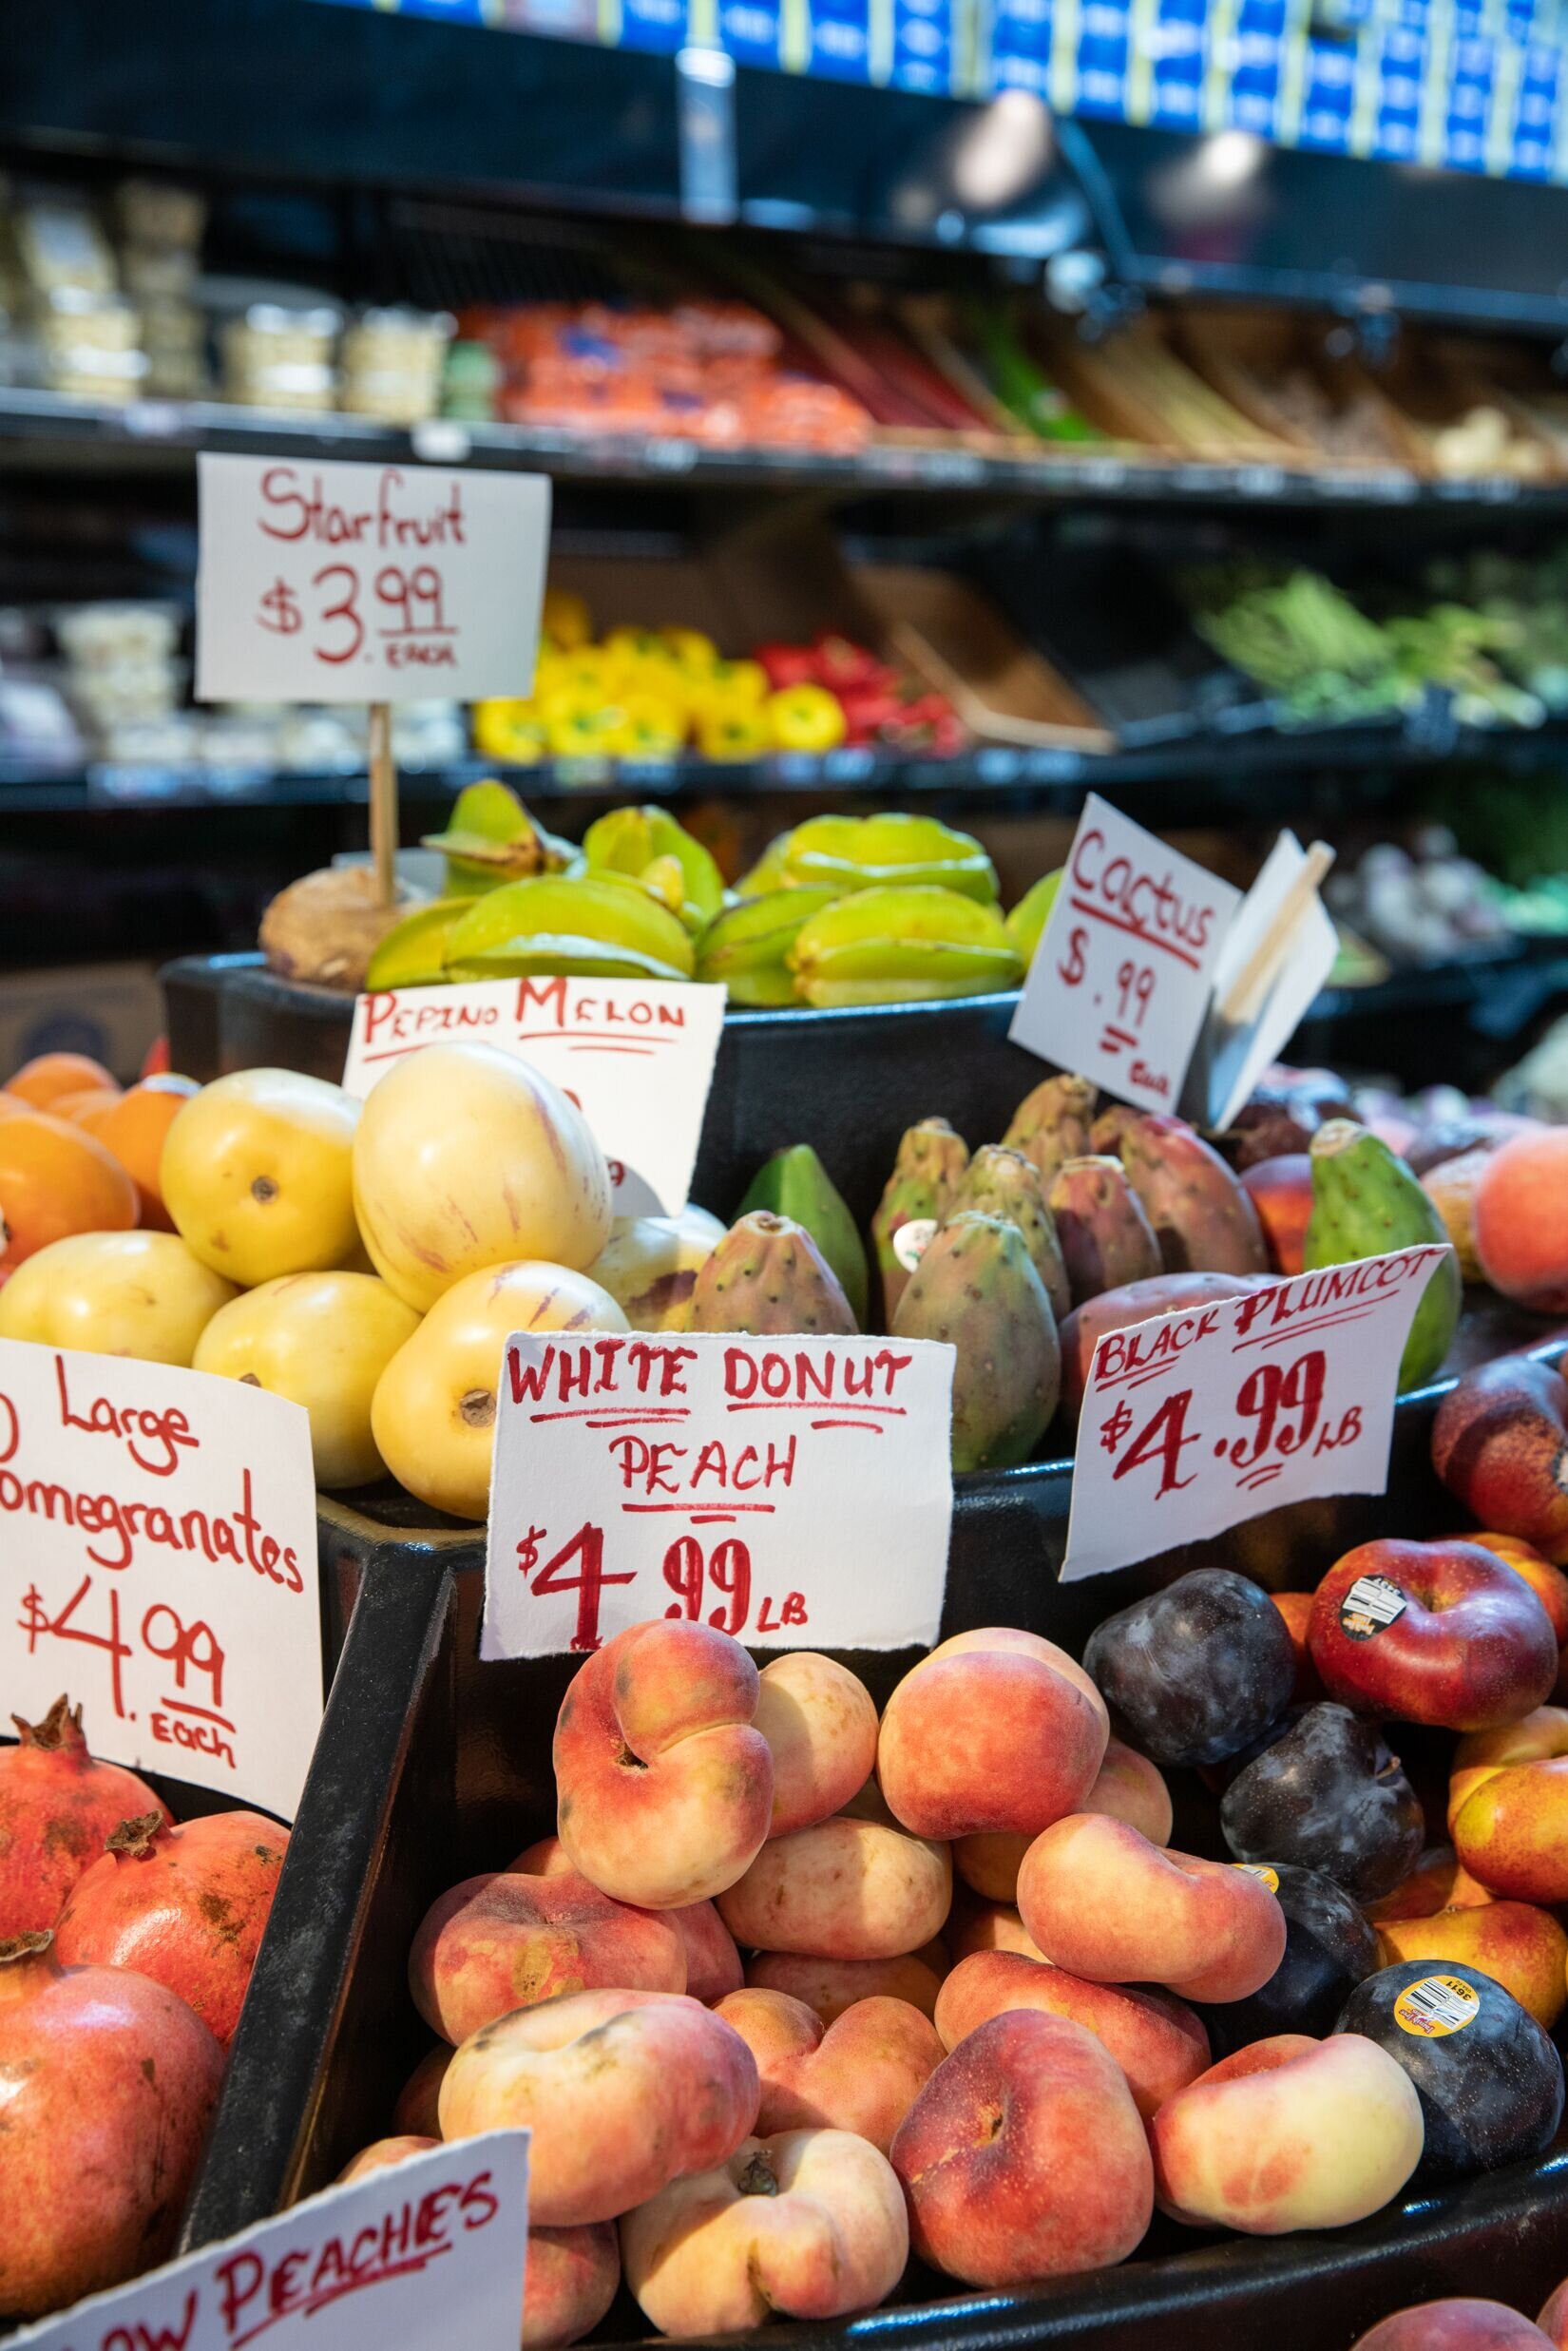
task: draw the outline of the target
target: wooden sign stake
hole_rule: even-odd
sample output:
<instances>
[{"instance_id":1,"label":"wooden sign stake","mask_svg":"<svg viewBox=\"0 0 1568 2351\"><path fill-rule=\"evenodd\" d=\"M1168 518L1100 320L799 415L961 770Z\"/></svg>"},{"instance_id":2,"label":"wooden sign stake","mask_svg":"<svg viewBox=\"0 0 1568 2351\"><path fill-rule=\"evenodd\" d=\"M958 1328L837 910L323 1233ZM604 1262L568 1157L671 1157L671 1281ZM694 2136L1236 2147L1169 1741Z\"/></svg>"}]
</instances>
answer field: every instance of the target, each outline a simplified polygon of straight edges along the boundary
<instances>
[{"instance_id":1,"label":"wooden sign stake","mask_svg":"<svg viewBox=\"0 0 1568 2351\"><path fill-rule=\"evenodd\" d=\"M392 752L391 706L383 700L369 705L369 832L376 883L376 902L385 908L394 905L396 893L396 860L399 843L399 820L396 774Z\"/></svg>"}]
</instances>

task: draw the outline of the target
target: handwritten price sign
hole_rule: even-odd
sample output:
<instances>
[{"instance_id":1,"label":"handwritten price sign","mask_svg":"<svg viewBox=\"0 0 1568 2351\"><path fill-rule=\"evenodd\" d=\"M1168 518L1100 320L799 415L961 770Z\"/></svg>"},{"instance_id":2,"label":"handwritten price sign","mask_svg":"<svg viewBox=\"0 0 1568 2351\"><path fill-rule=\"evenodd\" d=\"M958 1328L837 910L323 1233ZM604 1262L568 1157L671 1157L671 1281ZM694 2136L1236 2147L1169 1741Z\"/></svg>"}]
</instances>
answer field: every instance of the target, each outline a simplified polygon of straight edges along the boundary
<instances>
[{"instance_id":1,"label":"handwritten price sign","mask_svg":"<svg viewBox=\"0 0 1568 2351\"><path fill-rule=\"evenodd\" d=\"M280 2215L9 2338L16 2351L239 2351L264 2334L272 2351L377 2351L392 2341L402 2351L445 2351L456 2341L468 2351L517 2351L527 2228L527 2131L503 2131L465 2139L304 2201Z\"/></svg>"},{"instance_id":2,"label":"handwritten price sign","mask_svg":"<svg viewBox=\"0 0 1568 2351\"><path fill-rule=\"evenodd\" d=\"M292 1819L322 1716L322 1688L313 1471L308 1418L302 1407L246 1385L165 1367L0 1340L0 1555L10 1565L9 1606L0 1616L0 1656L9 1705L25 1717L39 1717L64 1686L83 1701L95 1754L217 1789Z\"/></svg>"},{"instance_id":3,"label":"handwritten price sign","mask_svg":"<svg viewBox=\"0 0 1568 2351\"><path fill-rule=\"evenodd\" d=\"M550 485L543 477L459 472L417 466L321 463L205 455L199 456L198 698L361 701L526 694L532 679L550 519Z\"/></svg>"},{"instance_id":4,"label":"handwritten price sign","mask_svg":"<svg viewBox=\"0 0 1568 2351\"><path fill-rule=\"evenodd\" d=\"M1013 1041L1058 1065L1081 1073L1122 1099L1155 1110L1173 1111L1210 1003L1214 967L1241 893L1157 840L1092 793L1087 797L1066 868L1009 1032Z\"/></svg>"},{"instance_id":5,"label":"handwritten price sign","mask_svg":"<svg viewBox=\"0 0 1568 2351\"><path fill-rule=\"evenodd\" d=\"M478 1039L534 1065L576 1102L610 1161L617 1216L675 1215L687 1205L727 1000L722 986L559 978L486 982L443 988L387 991L356 999L343 1085L361 1100L394 1062L432 1042Z\"/></svg>"},{"instance_id":6,"label":"handwritten price sign","mask_svg":"<svg viewBox=\"0 0 1568 2351\"><path fill-rule=\"evenodd\" d=\"M588 1653L629 1625L659 1615L712 1624L756 1647L895 1648L935 1642L940 1625L951 1511L949 1451L953 1348L942 1345L875 1339L609 1336L584 1341L522 1334L507 1341L492 1476L482 1658Z\"/></svg>"},{"instance_id":7,"label":"handwritten price sign","mask_svg":"<svg viewBox=\"0 0 1568 2351\"><path fill-rule=\"evenodd\" d=\"M1312 1495L1382 1492L1386 1486L1398 1367L1416 1309L1446 1245L1419 1247L1300 1275L1249 1294L1107 1333L1097 1349L1079 1424L1067 1549L1061 1579L1076 1581L1210 1537L1254 1515Z\"/></svg>"}]
</instances>

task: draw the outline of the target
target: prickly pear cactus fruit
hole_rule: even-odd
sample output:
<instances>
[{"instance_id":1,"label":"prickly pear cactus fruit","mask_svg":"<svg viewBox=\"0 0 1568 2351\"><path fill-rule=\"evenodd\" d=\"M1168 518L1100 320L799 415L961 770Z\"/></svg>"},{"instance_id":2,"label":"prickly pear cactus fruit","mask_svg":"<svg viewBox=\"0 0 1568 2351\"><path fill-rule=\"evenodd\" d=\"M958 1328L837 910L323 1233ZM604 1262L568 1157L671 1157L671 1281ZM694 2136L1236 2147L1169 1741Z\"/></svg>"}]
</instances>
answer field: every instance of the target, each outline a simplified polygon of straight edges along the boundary
<instances>
[{"instance_id":1,"label":"prickly pear cactus fruit","mask_svg":"<svg viewBox=\"0 0 1568 2351\"><path fill-rule=\"evenodd\" d=\"M1055 1411L1060 1392L1061 1355L1054 1315L1023 1235L1013 1223L968 1211L939 1227L904 1292L892 1326L895 1336L948 1342L957 1348L952 1405L952 1467L956 1471L1016 1465L1033 1455Z\"/></svg>"},{"instance_id":2,"label":"prickly pear cactus fruit","mask_svg":"<svg viewBox=\"0 0 1568 2351\"><path fill-rule=\"evenodd\" d=\"M1237 1274L1267 1273L1270 1261L1253 1202L1216 1152L1180 1119L1155 1113L1142 1116L1121 1133L1120 1156L1130 1183L1155 1233L1165 1271L1213 1271Z\"/></svg>"},{"instance_id":3,"label":"prickly pear cactus fruit","mask_svg":"<svg viewBox=\"0 0 1568 2351\"><path fill-rule=\"evenodd\" d=\"M1121 1136L1146 1115L1128 1103L1111 1102L1095 1118L1090 1128L1087 1151L1090 1156L1119 1156Z\"/></svg>"},{"instance_id":4,"label":"prickly pear cactus fruit","mask_svg":"<svg viewBox=\"0 0 1568 2351\"><path fill-rule=\"evenodd\" d=\"M971 1210L1012 1222L1021 1232L1058 1321L1069 1311L1072 1302L1062 1252L1036 1167L1021 1153L997 1144L977 1150L954 1194L947 1216Z\"/></svg>"},{"instance_id":5,"label":"prickly pear cactus fruit","mask_svg":"<svg viewBox=\"0 0 1568 2351\"><path fill-rule=\"evenodd\" d=\"M1313 1200L1305 1239L1304 1267L1309 1271L1449 1239L1441 1214L1409 1167L1371 1132L1348 1119L1333 1119L1319 1128L1309 1145ZM1413 1320L1399 1369L1400 1393L1423 1386L1439 1371L1453 1341L1462 1304L1462 1276L1451 1252L1431 1275Z\"/></svg>"},{"instance_id":6,"label":"prickly pear cactus fruit","mask_svg":"<svg viewBox=\"0 0 1568 2351\"><path fill-rule=\"evenodd\" d=\"M740 1205L741 1217L762 1209L795 1221L810 1233L839 1282L860 1327L866 1327L869 1305L869 1271L865 1249L852 1215L811 1144L799 1144L774 1155L758 1172Z\"/></svg>"},{"instance_id":7,"label":"prickly pear cactus fruit","mask_svg":"<svg viewBox=\"0 0 1568 2351\"><path fill-rule=\"evenodd\" d=\"M945 1118L932 1117L905 1131L893 1169L872 1219L871 1233L881 1283L884 1328L891 1329L896 1308L911 1271L895 1252L896 1237L904 1226L923 1219L938 1225L947 1212L968 1161L968 1148Z\"/></svg>"},{"instance_id":8,"label":"prickly pear cactus fruit","mask_svg":"<svg viewBox=\"0 0 1568 2351\"><path fill-rule=\"evenodd\" d=\"M1079 1076L1063 1073L1046 1080L1033 1089L1017 1109L1003 1140L1004 1146L1020 1152L1034 1164L1047 1189L1058 1169L1069 1158L1081 1156L1089 1149L1089 1134L1099 1092L1092 1082Z\"/></svg>"},{"instance_id":9,"label":"prickly pear cactus fruit","mask_svg":"<svg viewBox=\"0 0 1568 2351\"><path fill-rule=\"evenodd\" d=\"M700 1270L693 1291L688 1328L694 1331L743 1332L757 1335L794 1334L851 1335L858 1328L843 1290L809 1233L790 1218L759 1211L739 1217Z\"/></svg>"},{"instance_id":10,"label":"prickly pear cactus fruit","mask_svg":"<svg viewBox=\"0 0 1568 2351\"><path fill-rule=\"evenodd\" d=\"M1109 1290L1157 1276L1162 1271L1161 1253L1153 1229L1118 1157L1097 1154L1067 1160L1051 1182L1048 1200L1075 1307Z\"/></svg>"}]
</instances>

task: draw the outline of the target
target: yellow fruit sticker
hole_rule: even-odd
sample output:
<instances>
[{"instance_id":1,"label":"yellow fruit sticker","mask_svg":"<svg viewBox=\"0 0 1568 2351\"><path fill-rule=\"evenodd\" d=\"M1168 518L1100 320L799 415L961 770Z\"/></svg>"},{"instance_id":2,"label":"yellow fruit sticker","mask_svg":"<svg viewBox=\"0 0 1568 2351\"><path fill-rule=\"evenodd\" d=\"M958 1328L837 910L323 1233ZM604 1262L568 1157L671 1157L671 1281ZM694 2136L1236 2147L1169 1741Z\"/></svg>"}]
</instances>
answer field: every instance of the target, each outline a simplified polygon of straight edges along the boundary
<instances>
[{"instance_id":1,"label":"yellow fruit sticker","mask_svg":"<svg viewBox=\"0 0 1568 2351\"><path fill-rule=\"evenodd\" d=\"M1465 1979L1453 1976L1433 1976L1419 1978L1401 1993L1394 2003L1394 2017L1401 2029L1414 2036L1427 2039L1448 2036L1473 2022L1480 2010L1479 1995Z\"/></svg>"},{"instance_id":2,"label":"yellow fruit sticker","mask_svg":"<svg viewBox=\"0 0 1568 2351\"><path fill-rule=\"evenodd\" d=\"M1277 1894L1279 1889L1278 1874L1271 1865L1244 1864L1236 1865L1243 1873L1253 1876L1271 1892Z\"/></svg>"}]
</instances>

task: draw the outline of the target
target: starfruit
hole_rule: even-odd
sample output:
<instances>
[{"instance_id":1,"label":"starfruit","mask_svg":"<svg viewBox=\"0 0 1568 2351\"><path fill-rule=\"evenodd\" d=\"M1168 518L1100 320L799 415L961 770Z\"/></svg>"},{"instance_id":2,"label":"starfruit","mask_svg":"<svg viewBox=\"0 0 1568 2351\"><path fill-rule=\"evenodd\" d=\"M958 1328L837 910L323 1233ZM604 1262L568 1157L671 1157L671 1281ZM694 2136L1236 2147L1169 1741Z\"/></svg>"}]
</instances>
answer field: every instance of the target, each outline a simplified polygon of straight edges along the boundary
<instances>
[{"instance_id":1,"label":"starfruit","mask_svg":"<svg viewBox=\"0 0 1568 2351\"><path fill-rule=\"evenodd\" d=\"M474 901L448 937L448 970L452 978L490 978L543 973L678 981L692 978L695 960L691 944L679 920L628 876L538 876L507 885Z\"/></svg>"},{"instance_id":2,"label":"starfruit","mask_svg":"<svg viewBox=\"0 0 1568 2351\"><path fill-rule=\"evenodd\" d=\"M931 817L897 812L880 812L862 818L830 814L810 819L793 831L784 855L788 883L834 885L843 892L895 885L942 887L987 906L998 900L997 874L979 840L949 828Z\"/></svg>"},{"instance_id":3,"label":"starfruit","mask_svg":"<svg viewBox=\"0 0 1568 2351\"><path fill-rule=\"evenodd\" d=\"M1000 911L949 889L926 885L862 889L821 909L803 926L787 956L800 994L816 1007L969 996L1017 985L1022 961L1005 932Z\"/></svg>"},{"instance_id":4,"label":"starfruit","mask_svg":"<svg viewBox=\"0 0 1568 2351\"><path fill-rule=\"evenodd\" d=\"M454 803L445 831L422 837L423 847L444 851L447 859L446 896L470 896L513 879L561 868L571 854L570 849L537 825L517 794L493 777L463 788Z\"/></svg>"},{"instance_id":5,"label":"starfruit","mask_svg":"<svg viewBox=\"0 0 1568 2351\"><path fill-rule=\"evenodd\" d=\"M594 821L584 836L583 848L589 872L610 872L644 880L655 895L673 908L692 934L699 934L719 911L723 901L723 881L710 852L660 807L647 806L620 808ZM668 892L668 865L675 863L680 882L679 896L672 901Z\"/></svg>"},{"instance_id":6,"label":"starfruit","mask_svg":"<svg viewBox=\"0 0 1568 2351\"><path fill-rule=\"evenodd\" d=\"M831 889L774 889L724 909L710 926L700 944L697 970L698 980L724 983L734 1004L755 1006L778 1006L799 1002L794 976L785 961L787 952L809 919L834 901L838 893Z\"/></svg>"},{"instance_id":7,"label":"starfruit","mask_svg":"<svg viewBox=\"0 0 1568 2351\"><path fill-rule=\"evenodd\" d=\"M1061 880L1063 869L1059 869L1040 878L1004 918L1004 928L1021 958L1026 974L1032 963Z\"/></svg>"},{"instance_id":8,"label":"starfruit","mask_svg":"<svg viewBox=\"0 0 1568 2351\"><path fill-rule=\"evenodd\" d=\"M365 980L367 992L442 984L449 978L446 965L447 942L455 924L473 905L471 896L443 898L424 905L409 915L380 941L370 960Z\"/></svg>"},{"instance_id":9,"label":"starfruit","mask_svg":"<svg viewBox=\"0 0 1568 2351\"><path fill-rule=\"evenodd\" d=\"M789 887L788 855L793 834L788 831L776 835L771 840L754 866L736 884L736 894L739 900L753 899Z\"/></svg>"}]
</instances>

